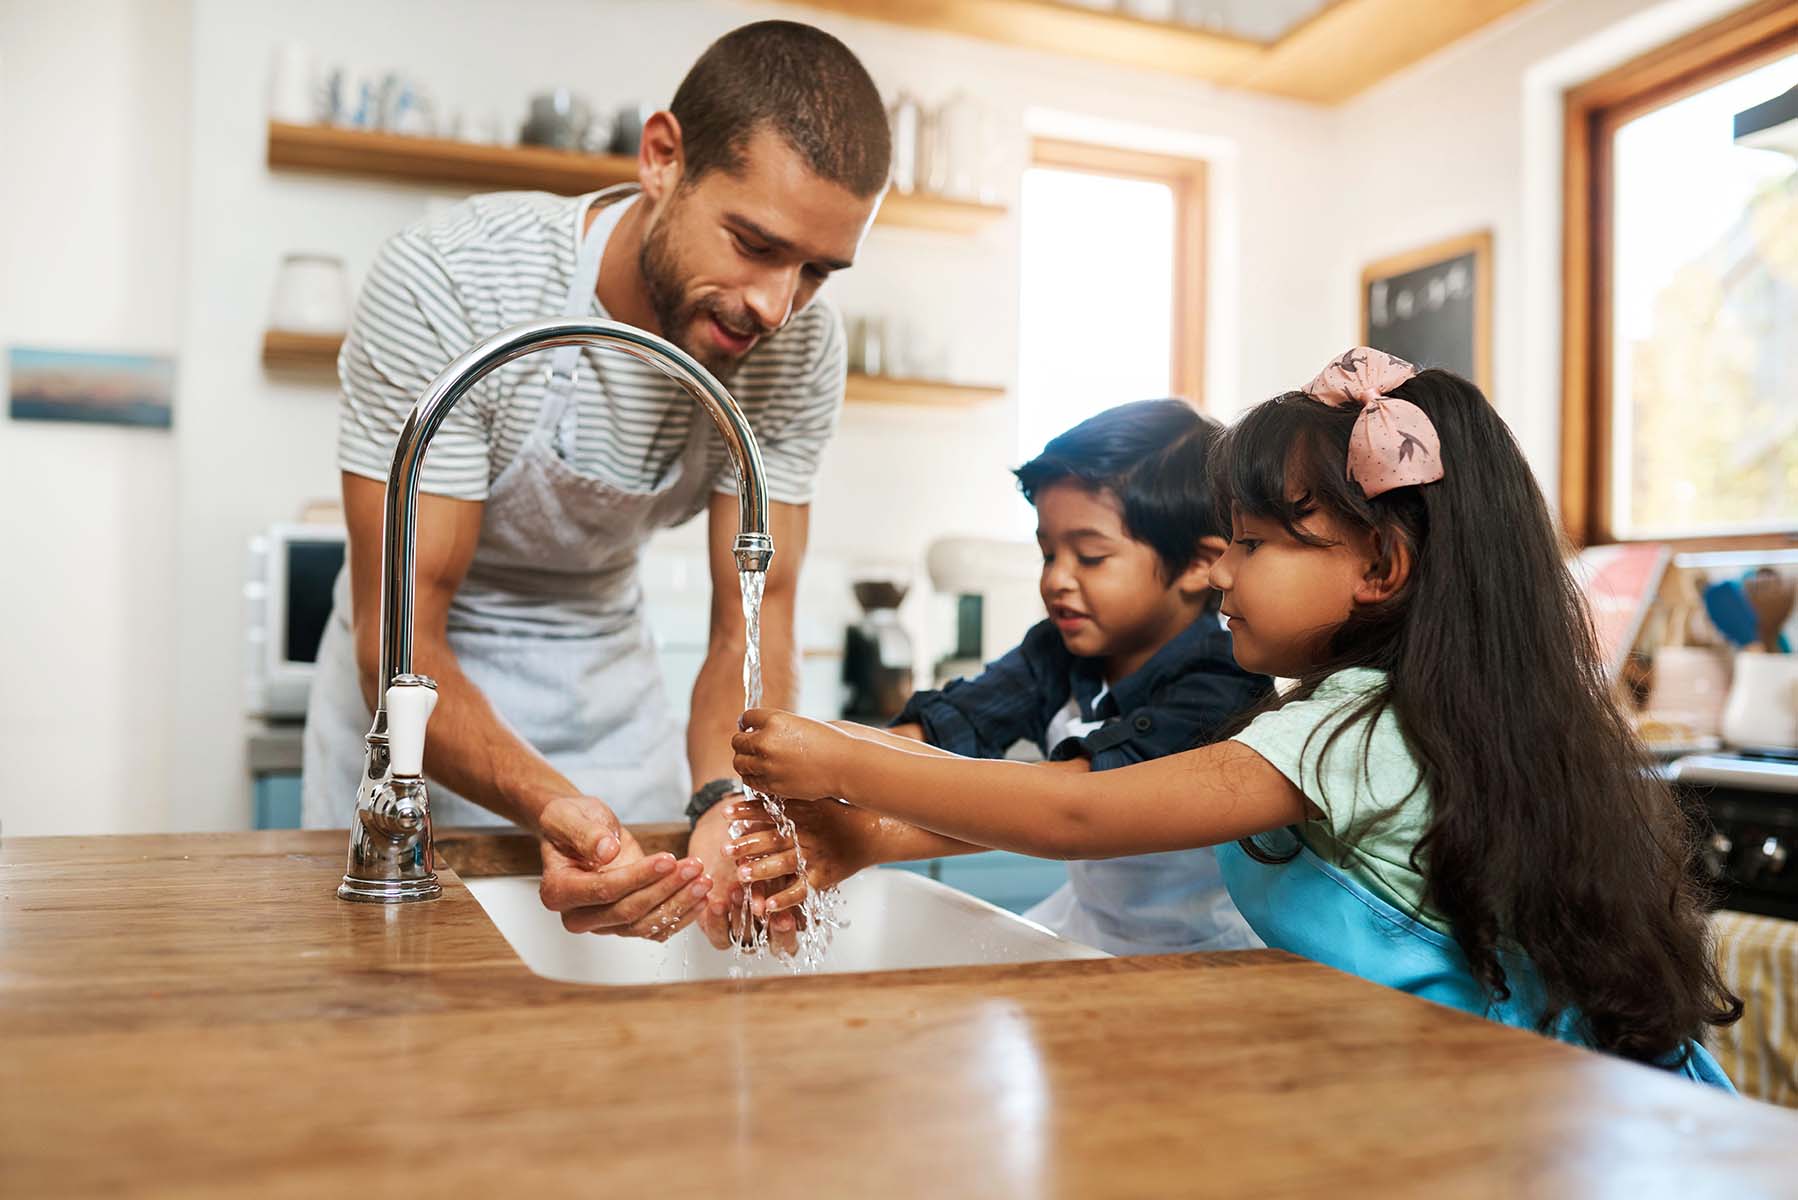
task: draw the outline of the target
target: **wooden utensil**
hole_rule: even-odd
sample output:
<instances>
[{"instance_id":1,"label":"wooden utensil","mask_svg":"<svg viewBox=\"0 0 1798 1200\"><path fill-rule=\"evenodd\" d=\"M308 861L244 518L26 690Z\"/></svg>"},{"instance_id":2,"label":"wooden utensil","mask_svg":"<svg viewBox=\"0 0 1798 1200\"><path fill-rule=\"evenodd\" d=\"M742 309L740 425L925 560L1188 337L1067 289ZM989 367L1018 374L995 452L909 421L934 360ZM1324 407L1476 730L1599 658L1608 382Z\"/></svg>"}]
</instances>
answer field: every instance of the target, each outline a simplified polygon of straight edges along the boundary
<instances>
[{"instance_id":1,"label":"wooden utensil","mask_svg":"<svg viewBox=\"0 0 1798 1200\"><path fill-rule=\"evenodd\" d=\"M1770 568L1761 567L1743 581L1743 592L1755 615L1758 639L1762 647L1771 653L1787 650L1781 631L1791 614L1798 596L1798 584Z\"/></svg>"}]
</instances>

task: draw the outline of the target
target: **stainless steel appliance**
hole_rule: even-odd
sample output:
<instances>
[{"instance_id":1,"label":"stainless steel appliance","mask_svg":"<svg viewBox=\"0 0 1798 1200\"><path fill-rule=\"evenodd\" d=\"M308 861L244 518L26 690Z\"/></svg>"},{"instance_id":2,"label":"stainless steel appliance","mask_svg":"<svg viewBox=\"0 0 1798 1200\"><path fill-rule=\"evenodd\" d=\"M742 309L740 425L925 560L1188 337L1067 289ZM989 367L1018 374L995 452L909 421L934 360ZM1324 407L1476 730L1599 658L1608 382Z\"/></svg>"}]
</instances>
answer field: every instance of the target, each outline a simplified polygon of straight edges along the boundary
<instances>
[{"instance_id":1,"label":"stainless steel appliance","mask_svg":"<svg viewBox=\"0 0 1798 1200\"><path fill-rule=\"evenodd\" d=\"M1695 755L1676 760L1666 772L1681 800L1704 814L1710 826L1703 855L1720 889L1722 906L1740 911L1798 920L1798 843L1798 750Z\"/></svg>"}]
</instances>

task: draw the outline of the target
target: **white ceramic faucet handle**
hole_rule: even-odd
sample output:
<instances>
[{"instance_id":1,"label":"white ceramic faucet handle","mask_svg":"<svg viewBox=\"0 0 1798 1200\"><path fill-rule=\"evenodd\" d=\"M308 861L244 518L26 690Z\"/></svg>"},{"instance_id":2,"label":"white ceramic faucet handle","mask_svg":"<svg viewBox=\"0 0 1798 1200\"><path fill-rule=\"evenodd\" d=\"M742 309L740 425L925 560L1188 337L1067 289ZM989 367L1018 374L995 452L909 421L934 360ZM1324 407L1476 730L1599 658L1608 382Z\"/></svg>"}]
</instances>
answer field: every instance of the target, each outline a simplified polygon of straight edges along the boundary
<instances>
[{"instance_id":1,"label":"white ceramic faucet handle","mask_svg":"<svg viewBox=\"0 0 1798 1200\"><path fill-rule=\"evenodd\" d=\"M427 723L438 699L434 682L427 677L412 675L397 676L386 692L386 704L391 772L396 777L421 777Z\"/></svg>"}]
</instances>

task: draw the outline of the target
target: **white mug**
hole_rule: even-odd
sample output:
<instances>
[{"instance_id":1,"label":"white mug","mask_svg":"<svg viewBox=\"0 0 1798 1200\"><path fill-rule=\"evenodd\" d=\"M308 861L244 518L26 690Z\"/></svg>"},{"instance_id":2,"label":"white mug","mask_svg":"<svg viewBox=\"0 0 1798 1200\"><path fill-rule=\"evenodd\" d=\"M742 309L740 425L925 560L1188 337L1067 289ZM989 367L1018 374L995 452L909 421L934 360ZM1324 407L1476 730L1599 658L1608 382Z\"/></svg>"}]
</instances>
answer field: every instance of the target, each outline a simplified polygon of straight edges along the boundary
<instances>
[{"instance_id":1,"label":"white mug","mask_svg":"<svg viewBox=\"0 0 1798 1200\"><path fill-rule=\"evenodd\" d=\"M296 253L285 255L278 273L270 318L270 327L281 331L323 334L341 333L346 329L349 315L348 285L343 260L330 255Z\"/></svg>"},{"instance_id":2,"label":"white mug","mask_svg":"<svg viewBox=\"0 0 1798 1200\"><path fill-rule=\"evenodd\" d=\"M1747 651L1736 655L1734 681L1723 713L1722 730L1724 740L1732 746L1751 748L1798 748L1798 655Z\"/></svg>"},{"instance_id":3,"label":"white mug","mask_svg":"<svg viewBox=\"0 0 1798 1200\"><path fill-rule=\"evenodd\" d=\"M273 56L269 86L269 117L271 121L289 124L308 125L320 120L320 87L315 63L311 52L305 45L295 42L285 42L277 46Z\"/></svg>"}]
</instances>

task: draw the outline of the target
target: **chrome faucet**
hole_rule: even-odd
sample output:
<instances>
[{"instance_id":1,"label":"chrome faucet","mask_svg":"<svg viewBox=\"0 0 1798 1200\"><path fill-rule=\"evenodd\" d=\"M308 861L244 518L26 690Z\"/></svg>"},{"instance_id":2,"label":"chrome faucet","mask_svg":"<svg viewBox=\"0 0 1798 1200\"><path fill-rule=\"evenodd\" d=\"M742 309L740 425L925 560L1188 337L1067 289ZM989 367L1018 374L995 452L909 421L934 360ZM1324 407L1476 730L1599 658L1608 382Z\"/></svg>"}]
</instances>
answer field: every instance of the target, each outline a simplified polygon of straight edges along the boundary
<instances>
[{"instance_id":1,"label":"chrome faucet","mask_svg":"<svg viewBox=\"0 0 1798 1200\"><path fill-rule=\"evenodd\" d=\"M412 672L417 500L420 467L428 446L451 408L484 376L501 365L540 350L571 345L617 349L657 368L681 385L715 422L739 476L739 532L733 548L740 572L765 572L773 556L763 462L753 433L736 401L715 377L687 353L662 338L622 323L593 319L559 319L522 324L495 335L461 355L434 380L414 408L401 432L386 487L382 561L381 662L376 714L366 739L365 766L359 781L346 870L337 895L346 900L384 904L430 900L442 895L435 873L429 802L423 775L424 732L437 695L434 680Z\"/></svg>"}]
</instances>

